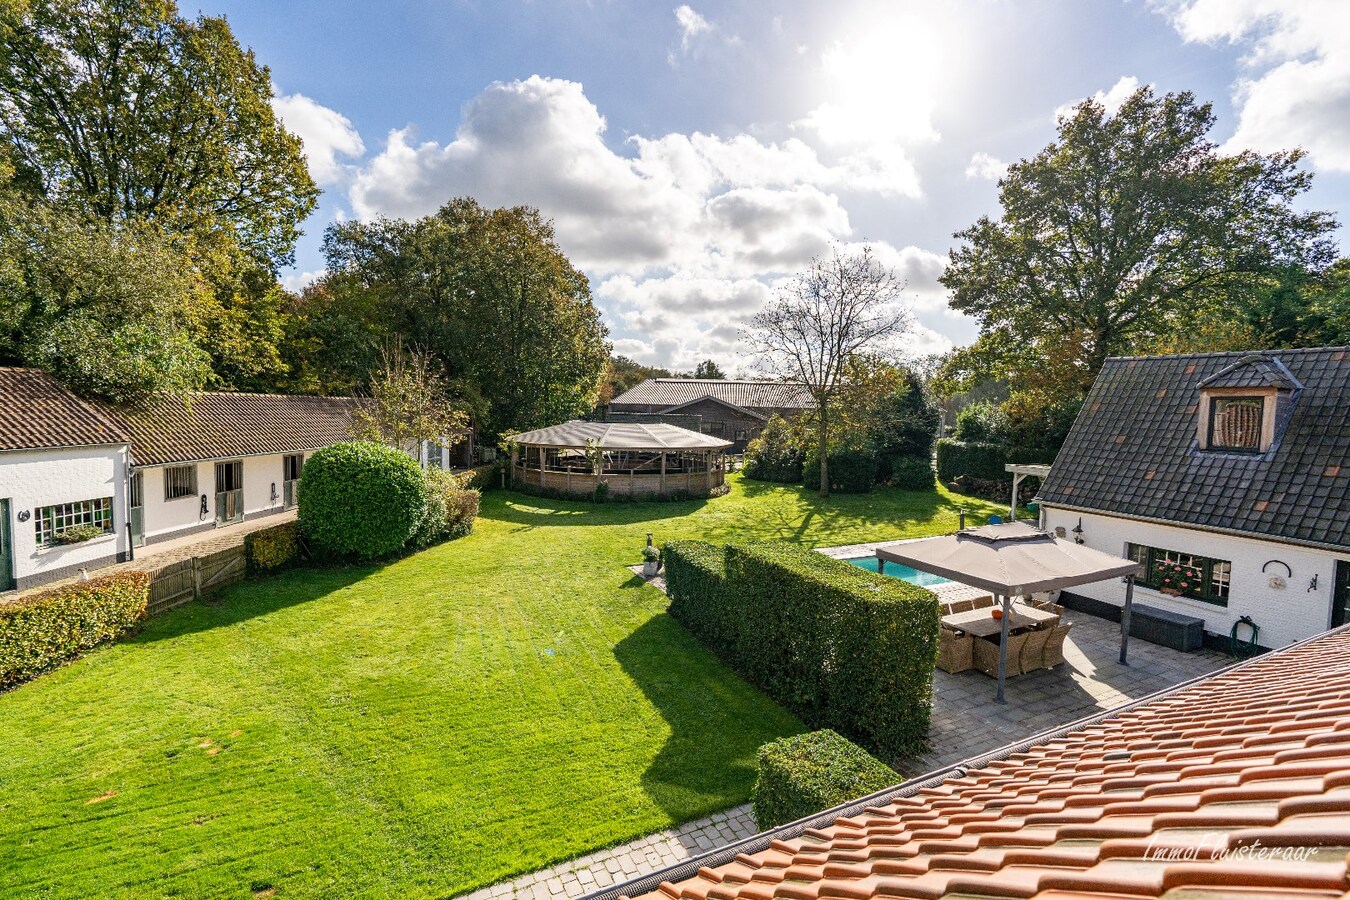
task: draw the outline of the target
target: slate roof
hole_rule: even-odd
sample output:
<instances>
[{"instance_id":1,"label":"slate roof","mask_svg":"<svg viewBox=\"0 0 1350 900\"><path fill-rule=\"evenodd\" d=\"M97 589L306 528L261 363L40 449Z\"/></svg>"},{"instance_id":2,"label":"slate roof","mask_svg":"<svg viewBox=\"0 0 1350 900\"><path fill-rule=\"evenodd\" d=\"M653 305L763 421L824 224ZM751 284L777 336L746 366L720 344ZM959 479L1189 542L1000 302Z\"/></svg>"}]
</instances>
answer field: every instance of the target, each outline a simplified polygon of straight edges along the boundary
<instances>
[{"instance_id":1,"label":"slate roof","mask_svg":"<svg viewBox=\"0 0 1350 900\"><path fill-rule=\"evenodd\" d=\"M141 466L201 460L308 451L351 439L351 414L357 402L349 398L245 393L196 393L187 406L177 400L163 400L145 408L106 410L107 414L117 418L130 433L134 463Z\"/></svg>"},{"instance_id":2,"label":"slate roof","mask_svg":"<svg viewBox=\"0 0 1350 900\"><path fill-rule=\"evenodd\" d=\"M1030 898L1040 900L1158 898L1173 900L1344 898L1350 887L1350 632L1343 628L989 754L605 891L590 897L653 900L815 900L819 898Z\"/></svg>"},{"instance_id":3,"label":"slate roof","mask_svg":"<svg viewBox=\"0 0 1350 900\"><path fill-rule=\"evenodd\" d=\"M28 368L0 367L0 451L125 444L130 440L126 428L94 405L79 398L51 376L39 370Z\"/></svg>"},{"instance_id":4,"label":"slate roof","mask_svg":"<svg viewBox=\"0 0 1350 900\"><path fill-rule=\"evenodd\" d=\"M744 408L755 410L778 409L794 410L811 408L813 403L806 387L799 383L783 382L657 378L643 381L612 401L611 406L621 407L638 405L664 407L683 405L707 396Z\"/></svg>"},{"instance_id":5,"label":"slate roof","mask_svg":"<svg viewBox=\"0 0 1350 900\"><path fill-rule=\"evenodd\" d=\"M1146 358L1113 358L1106 362L1039 493L1043 503L1260 536L1316 546L1350 547L1350 398L1350 347L1271 351L1265 354L1233 353L1180 355ZM1291 381L1290 401L1276 421L1277 440L1269 451L1260 455L1198 450L1196 438L1200 385L1250 387L1269 385L1276 380Z\"/></svg>"},{"instance_id":6,"label":"slate roof","mask_svg":"<svg viewBox=\"0 0 1350 900\"><path fill-rule=\"evenodd\" d=\"M511 439L523 445L559 448L584 448L588 441L596 441L601 449L620 450L722 449L731 445L730 441L664 423L621 423L574 420L559 425L511 435Z\"/></svg>"}]
</instances>

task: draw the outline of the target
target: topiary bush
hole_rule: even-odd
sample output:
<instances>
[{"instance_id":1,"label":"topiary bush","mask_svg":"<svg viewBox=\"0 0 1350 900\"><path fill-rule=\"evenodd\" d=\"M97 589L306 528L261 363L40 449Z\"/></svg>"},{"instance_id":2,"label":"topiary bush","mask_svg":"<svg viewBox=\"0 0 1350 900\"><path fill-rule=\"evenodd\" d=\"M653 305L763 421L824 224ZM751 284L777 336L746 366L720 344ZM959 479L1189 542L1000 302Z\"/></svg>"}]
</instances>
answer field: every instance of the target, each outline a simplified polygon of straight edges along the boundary
<instances>
[{"instance_id":1,"label":"topiary bush","mask_svg":"<svg viewBox=\"0 0 1350 900\"><path fill-rule=\"evenodd\" d=\"M936 474L929 458L902 457L891 460L889 482L891 486L905 490L924 491L932 491L936 489Z\"/></svg>"},{"instance_id":2,"label":"topiary bush","mask_svg":"<svg viewBox=\"0 0 1350 900\"><path fill-rule=\"evenodd\" d=\"M667 584L671 614L734 669L814 727L830 727L889 759L918 750L927 733L939 626L937 600L931 592L898 579L882 576L788 543L774 542L727 546L719 563L717 548L696 542L673 542L666 546Z\"/></svg>"},{"instance_id":3,"label":"topiary bush","mask_svg":"<svg viewBox=\"0 0 1350 900\"><path fill-rule=\"evenodd\" d=\"M297 521L288 521L249 533L244 538L245 555L249 571L256 573L270 571L280 568L296 560L301 554L300 529Z\"/></svg>"},{"instance_id":4,"label":"topiary bush","mask_svg":"<svg viewBox=\"0 0 1350 900\"><path fill-rule=\"evenodd\" d=\"M31 679L128 632L144 618L149 594L150 576L142 572L119 572L64 586L0 606L0 689L8 688Z\"/></svg>"},{"instance_id":5,"label":"topiary bush","mask_svg":"<svg viewBox=\"0 0 1350 900\"><path fill-rule=\"evenodd\" d=\"M755 480L784 483L797 483L801 481L803 463L805 455L789 424L779 416L773 416L767 422L761 434L749 442L746 448L742 471L745 477Z\"/></svg>"},{"instance_id":6,"label":"topiary bush","mask_svg":"<svg viewBox=\"0 0 1350 900\"><path fill-rule=\"evenodd\" d=\"M426 511L428 488L423 472L410 455L383 444L362 441L335 444L315 452L306 462L298 493L299 519L302 532L316 550L329 555L369 560L393 555L403 549L415 535Z\"/></svg>"},{"instance_id":7,"label":"topiary bush","mask_svg":"<svg viewBox=\"0 0 1350 900\"><path fill-rule=\"evenodd\" d=\"M757 756L758 777L752 792L752 806L757 828L764 830L797 820L898 784L902 779L896 772L850 741L830 729L822 730L784 738L760 747Z\"/></svg>"}]
</instances>

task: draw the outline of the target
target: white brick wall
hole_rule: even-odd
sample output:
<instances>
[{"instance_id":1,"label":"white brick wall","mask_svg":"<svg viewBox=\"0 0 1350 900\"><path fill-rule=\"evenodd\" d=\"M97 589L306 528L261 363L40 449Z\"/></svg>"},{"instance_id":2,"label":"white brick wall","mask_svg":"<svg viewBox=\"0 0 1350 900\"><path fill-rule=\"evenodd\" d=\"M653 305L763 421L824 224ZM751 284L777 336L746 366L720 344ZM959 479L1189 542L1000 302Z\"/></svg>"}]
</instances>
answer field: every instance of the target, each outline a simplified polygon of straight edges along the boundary
<instances>
[{"instance_id":1,"label":"white brick wall","mask_svg":"<svg viewBox=\"0 0 1350 900\"><path fill-rule=\"evenodd\" d=\"M1207 632L1227 637L1234 622L1246 614L1260 627L1259 641L1264 647L1277 648L1328 629L1331 619L1336 559L1350 559L1350 549L1341 555L1292 545L1088 513L1081 514L1085 545L1123 557L1128 542L1232 561L1230 594L1227 607L1163 594L1143 586L1136 587L1136 602L1202 618ZM1120 579L1072 588L1072 592L1118 606L1124 603L1124 584ZM1048 507L1044 508L1044 525L1049 531L1063 526L1070 535L1080 518L1080 513ZM1272 559L1288 564L1293 574L1287 577L1285 567L1271 564L1263 574L1262 566ZM1278 589L1269 585L1272 575L1285 576L1286 586Z\"/></svg>"},{"instance_id":2,"label":"white brick wall","mask_svg":"<svg viewBox=\"0 0 1350 900\"><path fill-rule=\"evenodd\" d=\"M43 576L58 572L65 574L86 563L102 562L127 552L129 541L127 526L127 449L124 445L36 451L15 451L0 453L0 498L10 499L9 528L13 544L14 576L21 586L43 580ZM34 523L35 509L53 504L102 498L113 497L114 534L75 545L38 548ZM28 521L19 522L19 514L27 510Z\"/></svg>"}]
</instances>

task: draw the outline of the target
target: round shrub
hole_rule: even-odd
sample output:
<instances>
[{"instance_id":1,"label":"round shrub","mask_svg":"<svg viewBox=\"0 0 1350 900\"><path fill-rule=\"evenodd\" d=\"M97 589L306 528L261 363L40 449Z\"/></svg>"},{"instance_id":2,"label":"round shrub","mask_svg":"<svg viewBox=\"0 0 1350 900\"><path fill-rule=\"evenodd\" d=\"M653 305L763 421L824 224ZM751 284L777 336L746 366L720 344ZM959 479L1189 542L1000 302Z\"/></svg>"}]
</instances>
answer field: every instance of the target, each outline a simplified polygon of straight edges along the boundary
<instances>
[{"instance_id":1,"label":"round shrub","mask_svg":"<svg viewBox=\"0 0 1350 900\"><path fill-rule=\"evenodd\" d=\"M425 473L428 494L426 511L412 539L412 546L421 549L471 533L474 519L478 515L480 492L466 486L472 479L472 475L462 476L440 469L432 469Z\"/></svg>"},{"instance_id":2,"label":"round shrub","mask_svg":"<svg viewBox=\"0 0 1350 900\"><path fill-rule=\"evenodd\" d=\"M843 449L829 452L829 471L832 491L840 493L868 493L874 488L877 476L877 457L869 450ZM820 466L817 454L809 453L803 468L803 485L808 488L818 488L820 481Z\"/></svg>"},{"instance_id":3,"label":"round shrub","mask_svg":"<svg viewBox=\"0 0 1350 900\"><path fill-rule=\"evenodd\" d=\"M404 548L416 532L427 508L427 486L422 470L407 453L374 442L346 442L318 450L307 462L299 486L298 506L301 530L317 549L338 556L349 556L367 560L392 555Z\"/></svg>"},{"instance_id":4,"label":"round shrub","mask_svg":"<svg viewBox=\"0 0 1350 900\"><path fill-rule=\"evenodd\" d=\"M755 480L795 484L801 480L804 454L795 437L789 424L775 415L767 422L761 435L750 441L746 448L743 469L744 477Z\"/></svg>"}]
</instances>

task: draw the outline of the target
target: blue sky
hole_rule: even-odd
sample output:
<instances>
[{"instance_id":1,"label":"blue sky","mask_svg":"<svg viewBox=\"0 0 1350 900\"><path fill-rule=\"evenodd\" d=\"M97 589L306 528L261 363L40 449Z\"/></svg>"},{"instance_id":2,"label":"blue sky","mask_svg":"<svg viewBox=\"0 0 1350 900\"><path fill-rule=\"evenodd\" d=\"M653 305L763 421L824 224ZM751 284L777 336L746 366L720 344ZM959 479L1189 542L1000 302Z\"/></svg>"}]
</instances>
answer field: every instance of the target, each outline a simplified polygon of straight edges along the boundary
<instances>
[{"instance_id":1,"label":"blue sky","mask_svg":"<svg viewBox=\"0 0 1350 900\"><path fill-rule=\"evenodd\" d=\"M1031 155L1053 139L1055 110L1091 94L1115 102L1138 83L1163 91L1190 90L1216 107L1215 140L1231 149L1305 146L1318 177L1308 203L1350 219L1350 4L1339 0L1043 0L1039 2L632 2L524 0L354 3L222 0L202 11L227 15L239 39L272 69L281 118L302 137L325 193L286 279L295 287L322 270L321 232L334 218L425 215L454 195L469 194L490 205L533 204L555 220L561 246L588 275L617 351L649 363L687 368L708 355L733 368L742 363L737 329L783 281L831 245L869 242L905 276L917 326L906 347L917 354L970 342L974 323L948 310L938 277L955 231L996 210L996 178L1006 163Z\"/></svg>"}]
</instances>

